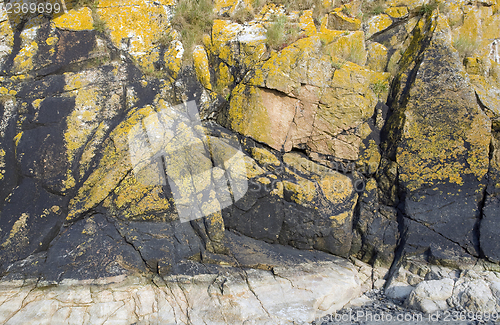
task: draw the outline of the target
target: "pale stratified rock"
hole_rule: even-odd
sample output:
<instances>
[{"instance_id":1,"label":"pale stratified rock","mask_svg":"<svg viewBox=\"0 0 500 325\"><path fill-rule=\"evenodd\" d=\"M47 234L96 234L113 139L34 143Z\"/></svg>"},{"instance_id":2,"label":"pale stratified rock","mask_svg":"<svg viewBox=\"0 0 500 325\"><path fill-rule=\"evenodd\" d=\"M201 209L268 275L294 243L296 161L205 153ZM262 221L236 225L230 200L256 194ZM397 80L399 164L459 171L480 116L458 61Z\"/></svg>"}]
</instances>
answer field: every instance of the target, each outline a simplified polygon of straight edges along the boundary
<instances>
[{"instance_id":1,"label":"pale stratified rock","mask_svg":"<svg viewBox=\"0 0 500 325\"><path fill-rule=\"evenodd\" d=\"M323 315L336 311L361 294L361 286L355 268L344 259L334 259L329 261L317 261L292 266L288 265L276 266L272 270L250 269L216 266L205 266L197 262L186 262L183 266L184 270L198 270L192 275L179 274L160 277L131 276L97 280L67 280L57 286L37 287L37 282L5 281L0 283L0 323L7 324L196 324L305 324Z\"/></svg>"},{"instance_id":2,"label":"pale stratified rock","mask_svg":"<svg viewBox=\"0 0 500 325\"><path fill-rule=\"evenodd\" d=\"M491 313L500 311L500 273L491 269L491 265L482 263L475 265L462 265L462 269L453 269L441 266L432 265L416 260L408 259L393 273L384 293L389 297L403 301L406 306L430 314L452 308L459 307L471 312Z\"/></svg>"},{"instance_id":3,"label":"pale stratified rock","mask_svg":"<svg viewBox=\"0 0 500 325\"><path fill-rule=\"evenodd\" d=\"M454 281L451 279L444 279L440 280L433 280L421 282L416 288L412 290L406 302L407 306L419 309L426 313L433 313L439 310L444 310L449 307L446 300L451 297L453 293Z\"/></svg>"}]
</instances>

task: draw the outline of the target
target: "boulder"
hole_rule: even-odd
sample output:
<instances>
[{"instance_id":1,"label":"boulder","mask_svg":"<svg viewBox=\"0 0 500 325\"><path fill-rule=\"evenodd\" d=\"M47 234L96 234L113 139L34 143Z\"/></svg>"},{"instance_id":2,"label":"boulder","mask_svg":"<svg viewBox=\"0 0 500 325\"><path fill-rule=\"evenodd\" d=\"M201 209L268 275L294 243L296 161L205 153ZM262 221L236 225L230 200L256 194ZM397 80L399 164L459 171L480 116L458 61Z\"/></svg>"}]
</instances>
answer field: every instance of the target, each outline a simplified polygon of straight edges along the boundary
<instances>
[{"instance_id":1,"label":"boulder","mask_svg":"<svg viewBox=\"0 0 500 325\"><path fill-rule=\"evenodd\" d=\"M227 233L228 243L238 267L205 264L187 260L177 262L168 276L118 276L85 280L67 279L59 282L59 286L48 286L44 283L5 281L0 282L0 291L3 298L0 303L0 321L11 325L27 319L35 322L48 320L52 323L85 322L129 322L177 324L189 322L196 324L238 324L242 323L269 324L293 324L298 322L307 323L328 313L332 313L360 295L360 283L355 269L348 261L325 253L301 251L288 247L268 244L232 233ZM95 217L98 227L92 230L101 230L102 237L113 235L99 228L101 217ZM107 246L91 247L90 241L87 248L101 250ZM102 250L98 255L105 259L110 256L103 257ZM92 231L89 227L84 226L86 231Z\"/></svg>"},{"instance_id":2,"label":"boulder","mask_svg":"<svg viewBox=\"0 0 500 325\"><path fill-rule=\"evenodd\" d=\"M388 122L387 132L390 143L387 148L398 166L398 178L400 187L401 207L404 211L405 241L405 254L429 254L435 261L460 262L462 257L479 255L478 235L475 230L480 220L480 208L486 183L485 177L489 160L490 121L479 105L457 54L450 44L450 29L443 17L435 14L423 16L414 31L414 38L401 59L401 69L396 80L397 84L391 100L394 111ZM428 102L431 95L433 100Z\"/></svg>"}]
</instances>

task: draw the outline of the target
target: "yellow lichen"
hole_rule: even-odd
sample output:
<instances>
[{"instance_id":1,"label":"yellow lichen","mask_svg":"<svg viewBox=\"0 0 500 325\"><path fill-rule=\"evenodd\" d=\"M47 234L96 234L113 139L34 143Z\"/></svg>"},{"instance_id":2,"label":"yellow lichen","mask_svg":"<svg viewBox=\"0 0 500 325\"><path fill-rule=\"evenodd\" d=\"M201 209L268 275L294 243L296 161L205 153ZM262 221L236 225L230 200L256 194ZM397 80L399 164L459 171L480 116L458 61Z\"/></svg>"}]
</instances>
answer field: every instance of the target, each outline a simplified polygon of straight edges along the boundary
<instances>
[{"instance_id":1,"label":"yellow lichen","mask_svg":"<svg viewBox=\"0 0 500 325\"><path fill-rule=\"evenodd\" d=\"M220 211L221 209L219 204L216 199L211 202L206 204L211 204L211 207L203 206L202 209L206 209L208 211L216 211L209 214L207 214L207 232L210 239L217 242L221 241L224 237L225 233L224 220Z\"/></svg>"},{"instance_id":2,"label":"yellow lichen","mask_svg":"<svg viewBox=\"0 0 500 325\"><path fill-rule=\"evenodd\" d=\"M423 121L422 117L410 111L405 111L405 123L403 131L403 135L406 140L406 146L398 148L397 161L399 165L399 177L405 184L408 189L415 190L426 184L435 184L439 182L447 182L462 185L464 181L463 177L468 174L475 175L479 181L486 174L489 163L487 148L490 140L489 129L486 116L476 115L473 121L468 121L467 113L463 107L455 113L454 119L461 122L451 125L451 121L433 123L432 127L422 127L428 123ZM441 105L439 101L432 104L430 108L435 105ZM465 158L467 165L460 161Z\"/></svg>"},{"instance_id":3,"label":"yellow lichen","mask_svg":"<svg viewBox=\"0 0 500 325\"><path fill-rule=\"evenodd\" d=\"M86 143L89 136L93 131L97 125L96 123L97 113L101 110L97 103L97 99L98 95L96 89L80 89L77 94L75 100L75 108L68 117L66 123L68 128L64 135L68 152L68 160L71 164L74 158L74 153Z\"/></svg>"},{"instance_id":4,"label":"yellow lichen","mask_svg":"<svg viewBox=\"0 0 500 325\"><path fill-rule=\"evenodd\" d=\"M12 51L12 50L14 43L14 34L10 23L7 15L5 11L3 11L2 16L0 20L0 35L2 35L2 42L3 47L2 51L5 51L3 55L9 55Z\"/></svg>"},{"instance_id":5,"label":"yellow lichen","mask_svg":"<svg viewBox=\"0 0 500 325\"><path fill-rule=\"evenodd\" d=\"M72 9L65 13L53 19L56 27L62 29L79 31L82 30L89 30L93 29L93 24L92 11L87 7L83 7L77 10ZM51 45L53 44L49 44L49 40L47 40L47 44Z\"/></svg>"},{"instance_id":6,"label":"yellow lichen","mask_svg":"<svg viewBox=\"0 0 500 325\"><path fill-rule=\"evenodd\" d=\"M390 26L392 25L392 19L388 16L390 15L382 14L374 17L370 19L367 23L366 39L370 37L376 33L380 32L386 29Z\"/></svg>"},{"instance_id":7,"label":"yellow lichen","mask_svg":"<svg viewBox=\"0 0 500 325\"><path fill-rule=\"evenodd\" d=\"M0 179L1 181L4 177L5 171L6 173L5 166L6 168L5 157L6 153L5 150L1 149L0 150Z\"/></svg>"},{"instance_id":8,"label":"yellow lichen","mask_svg":"<svg viewBox=\"0 0 500 325\"><path fill-rule=\"evenodd\" d=\"M131 218L156 212L160 212L168 210L171 206L169 200L163 196L163 190L161 186L149 186L137 181L136 175L129 174L114 191L115 195L114 203L124 217Z\"/></svg>"},{"instance_id":9,"label":"yellow lichen","mask_svg":"<svg viewBox=\"0 0 500 325\"><path fill-rule=\"evenodd\" d=\"M259 177L258 179L257 177L257 182L258 182L264 185L268 185L271 184L271 180L270 182L269 178L263 177Z\"/></svg>"},{"instance_id":10,"label":"yellow lichen","mask_svg":"<svg viewBox=\"0 0 500 325\"><path fill-rule=\"evenodd\" d=\"M159 52L155 50L157 41L168 27L168 21L162 5L158 6L151 2L147 2L136 0L123 0L118 7L113 1L105 0L107 1L100 1L96 13L106 24L111 39L114 45L120 49L122 42L127 41L129 45L129 52L139 63L145 71L155 71L154 63L158 62L159 56ZM168 3L169 1L161 1Z\"/></svg>"},{"instance_id":11,"label":"yellow lichen","mask_svg":"<svg viewBox=\"0 0 500 325\"><path fill-rule=\"evenodd\" d=\"M482 28L482 35L485 40L499 39L500 37L500 14L496 14L496 15L488 17L484 20L481 26ZM500 4L497 5L500 6Z\"/></svg>"},{"instance_id":12,"label":"yellow lichen","mask_svg":"<svg viewBox=\"0 0 500 325\"><path fill-rule=\"evenodd\" d=\"M97 167L91 174L80 188L76 196L70 202L67 220L72 220L82 213L92 208L97 204L101 202L111 193L130 171L132 168L129 152L128 136L132 129L146 117L152 116L157 113L152 106L148 105L142 108L135 108L128 113L124 121L117 126L109 136L110 140L104 149L102 158ZM144 204L148 204L152 201L145 201ZM158 200L153 198L153 201L158 202Z\"/></svg>"},{"instance_id":13,"label":"yellow lichen","mask_svg":"<svg viewBox=\"0 0 500 325\"><path fill-rule=\"evenodd\" d=\"M282 181L275 183L275 188L269 193L272 195L274 195L280 197L282 199L284 198L283 193L284 186Z\"/></svg>"},{"instance_id":14,"label":"yellow lichen","mask_svg":"<svg viewBox=\"0 0 500 325\"><path fill-rule=\"evenodd\" d=\"M344 202L351 196L353 192L353 188L351 180L347 177L337 172L330 172L332 173L324 174L321 178L317 177L314 177L318 182L325 196L330 202L335 203L340 203Z\"/></svg>"},{"instance_id":15,"label":"yellow lichen","mask_svg":"<svg viewBox=\"0 0 500 325\"><path fill-rule=\"evenodd\" d=\"M53 37L48 37L46 40L47 45L51 46L56 44L58 42L59 38L55 36L51 36Z\"/></svg>"},{"instance_id":16,"label":"yellow lichen","mask_svg":"<svg viewBox=\"0 0 500 325\"><path fill-rule=\"evenodd\" d=\"M359 65L365 65L367 56L365 48L365 37L364 32L358 31L341 36L337 41L330 44L325 48L326 53L332 56L341 58L348 61L355 63Z\"/></svg>"},{"instance_id":17,"label":"yellow lichen","mask_svg":"<svg viewBox=\"0 0 500 325\"><path fill-rule=\"evenodd\" d=\"M408 9L407 7L390 7L385 10L385 12L386 14L393 18L399 19L404 18L409 14Z\"/></svg>"},{"instance_id":18,"label":"yellow lichen","mask_svg":"<svg viewBox=\"0 0 500 325\"><path fill-rule=\"evenodd\" d=\"M279 166L280 162L275 155L274 155L269 151L262 148L255 147L253 148L252 149L252 157L258 161L261 165L267 166L271 166L271 165L275 166Z\"/></svg>"},{"instance_id":19,"label":"yellow lichen","mask_svg":"<svg viewBox=\"0 0 500 325\"><path fill-rule=\"evenodd\" d=\"M350 218L352 215L352 211L345 211L337 215L331 216L330 218L332 221L332 227L335 228L340 226L345 223L346 219Z\"/></svg>"},{"instance_id":20,"label":"yellow lichen","mask_svg":"<svg viewBox=\"0 0 500 325\"><path fill-rule=\"evenodd\" d=\"M355 14L356 8L353 7L353 4L347 4L340 7L334 9L334 10L328 17L328 25L330 29L344 30L348 30L355 31L361 29L361 20L351 15Z\"/></svg>"},{"instance_id":21,"label":"yellow lichen","mask_svg":"<svg viewBox=\"0 0 500 325\"><path fill-rule=\"evenodd\" d=\"M165 52L164 58L165 66L169 71L173 79L177 78L179 72L182 66L182 61L184 50L181 42L177 40L172 42L170 47Z\"/></svg>"},{"instance_id":22,"label":"yellow lichen","mask_svg":"<svg viewBox=\"0 0 500 325\"><path fill-rule=\"evenodd\" d=\"M317 32L313 18L313 11L311 10L307 10L303 12L303 13L300 17L300 26L302 30L304 30L307 36L311 36L313 35Z\"/></svg>"},{"instance_id":23,"label":"yellow lichen","mask_svg":"<svg viewBox=\"0 0 500 325\"><path fill-rule=\"evenodd\" d=\"M223 90L230 86L234 82L234 78L230 72L229 67L223 62L222 61L219 65L217 73L218 77L217 78L217 88L221 90Z\"/></svg>"},{"instance_id":24,"label":"yellow lichen","mask_svg":"<svg viewBox=\"0 0 500 325\"><path fill-rule=\"evenodd\" d=\"M9 236L5 241L0 247L5 248L9 247L11 244L13 239L15 238L17 242L22 242L27 243L29 240L26 235L22 233L26 229L27 225L27 220L30 216L26 213L22 213L18 220L15 221L9 234Z\"/></svg>"},{"instance_id":25,"label":"yellow lichen","mask_svg":"<svg viewBox=\"0 0 500 325\"><path fill-rule=\"evenodd\" d=\"M368 148L364 148L366 147L362 143L360 149L364 151L363 154L358 162L363 168L366 168L366 171L370 173L375 173L377 170L380 162L381 156L379 148L373 139L370 139Z\"/></svg>"},{"instance_id":26,"label":"yellow lichen","mask_svg":"<svg viewBox=\"0 0 500 325\"><path fill-rule=\"evenodd\" d=\"M23 132L21 132L17 134L14 138L14 142L17 148L17 145L18 147L20 141L23 134Z\"/></svg>"},{"instance_id":27,"label":"yellow lichen","mask_svg":"<svg viewBox=\"0 0 500 325\"><path fill-rule=\"evenodd\" d=\"M198 79L203 86L209 90L213 90L210 82L210 75L208 59L207 54L205 50L202 46L196 46L193 52L193 61L195 69Z\"/></svg>"},{"instance_id":28,"label":"yellow lichen","mask_svg":"<svg viewBox=\"0 0 500 325\"><path fill-rule=\"evenodd\" d=\"M384 72L388 63L388 49L381 44L376 42L373 42L368 45L367 51L368 55L367 60L367 65L371 70Z\"/></svg>"},{"instance_id":29,"label":"yellow lichen","mask_svg":"<svg viewBox=\"0 0 500 325\"><path fill-rule=\"evenodd\" d=\"M314 202L312 202L316 194L316 188L315 183L311 181L300 177L297 183L292 182L286 180L282 181L284 190L291 193L291 199L296 203L305 206L309 206Z\"/></svg>"},{"instance_id":30,"label":"yellow lichen","mask_svg":"<svg viewBox=\"0 0 500 325\"><path fill-rule=\"evenodd\" d=\"M33 70L34 66L33 65L33 58L38 50L38 45L35 41L31 41L31 42L22 48L14 59L14 65L12 69L15 74L24 73Z\"/></svg>"}]
</instances>

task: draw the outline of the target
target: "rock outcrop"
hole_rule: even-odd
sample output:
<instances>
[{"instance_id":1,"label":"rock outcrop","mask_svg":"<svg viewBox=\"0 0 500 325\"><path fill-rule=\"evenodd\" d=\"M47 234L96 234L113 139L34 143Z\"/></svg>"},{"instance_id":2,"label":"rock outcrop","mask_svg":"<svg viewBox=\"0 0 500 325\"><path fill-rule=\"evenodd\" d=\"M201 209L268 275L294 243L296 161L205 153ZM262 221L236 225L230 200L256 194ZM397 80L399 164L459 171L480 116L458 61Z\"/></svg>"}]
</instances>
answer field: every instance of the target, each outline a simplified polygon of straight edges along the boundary
<instances>
[{"instance_id":1,"label":"rock outcrop","mask_svg":"<svg viewBox=\"0 0 500 325\"><path fill-rule=\"evenodd\" d=\"M499 311L498 289L500 182L499 130L500 106L500 4L495 1L443 1L411 0L295 3L236 1L207 1L191 9L189 1L63 1L60 6L25 12L1 8L0 25L0 279L0 320L17 324L19 319L37 317L51 323L94 322L187 324L300 323L337 310L366 290L386 284L385 293L427 313L456 306L478 311Z\"/></svg>"}]
</instances>

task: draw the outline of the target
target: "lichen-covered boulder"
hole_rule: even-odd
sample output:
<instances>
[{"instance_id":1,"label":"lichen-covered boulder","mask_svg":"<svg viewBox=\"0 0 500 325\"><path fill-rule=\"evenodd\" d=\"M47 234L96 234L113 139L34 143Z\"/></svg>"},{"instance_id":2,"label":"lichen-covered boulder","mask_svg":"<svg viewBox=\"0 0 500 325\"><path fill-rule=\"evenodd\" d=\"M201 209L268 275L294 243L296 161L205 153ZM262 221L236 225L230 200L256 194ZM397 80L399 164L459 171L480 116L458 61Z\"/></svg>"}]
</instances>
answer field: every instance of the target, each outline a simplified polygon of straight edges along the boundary
<instances>
[{"instance_id":1,"label":"lichen-covered boulder","mask_svg":"<svg viewBox=\"0 0 500 325\"><path fill-rule=\"evenodd\" d=\"M478 103L476 97L456 51L451 47L449 26L443 16L435 14L422 17L416 27L412 41L400 62L400 68L392 98L394 113L390 118L387 130L389 141L387 148L398 166L398 176L405 219L405 250L407 254L428 254L437 261L444 263L461 262L466 255L470 258L479 254L477 227L480 219L480 210L486 184L485 179L489 163L490 128L491 122Z\"/></svg>"},{"instance_id":2,"label":"lichen-covered boulder","mask_svg":"<svg viewBox=\"0 0 500 325\"><path fill-rule=\"evenodd\" d=\"M360 143L372 132L367 122L373 115L378 98L373 89L373 85L387 83L388 75L371 71L350 62L337 66L337 56L325 54L322 48L322 39L330 36L325 34L302 39L278 53L273 53L269 59L256 66L248 75L249 77L233 89L229 108L225 122L231 129L265 143L277 150L289 151L295 148L324 155L330 155L339 159L358 160ZM334 51L348 36L337 35L337 43L327 43L325 48ZM354 33L350 40L355 44Z\"/></svg>"}]
</instances>

